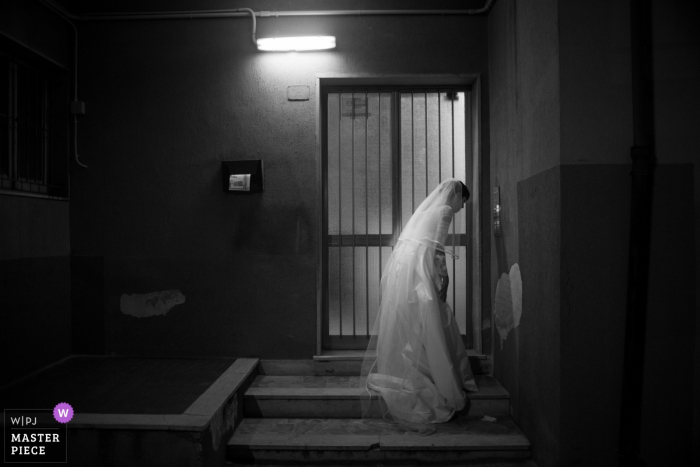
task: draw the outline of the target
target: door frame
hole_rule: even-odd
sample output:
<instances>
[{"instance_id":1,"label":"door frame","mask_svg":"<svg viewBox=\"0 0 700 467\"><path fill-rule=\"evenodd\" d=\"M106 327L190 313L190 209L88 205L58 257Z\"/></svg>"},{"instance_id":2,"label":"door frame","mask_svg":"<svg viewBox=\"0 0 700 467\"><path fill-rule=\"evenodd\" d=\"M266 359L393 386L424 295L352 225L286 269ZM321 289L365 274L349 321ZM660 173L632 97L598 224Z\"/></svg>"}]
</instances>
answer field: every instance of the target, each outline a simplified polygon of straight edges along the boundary
<instances>
[{"instance_id":1,"label":"door frame","mask_svg":"<svg viewBox=\"0 0 700 467\"><path fill-rule=\"evenodd\" d=\"M473 174L472 187L476 181L477 189L472 189L473 205L476 211L473 215L474 221L474 259L472 279L472 327L473 351L479 354L484 354L481 322L489 319L483 306L490 298L484 296L483 277L489 277L484 269L488 265L484 263L483 240L484 227L482 217L484 210L481 193L485 181L483 175L483 159L481 139L481 74L447 75L384 75L325 73L317 73L315 86L316 108L316 141L317 205L316 209L317 229L317 331L316 356L322 356L323 352L324 265L326 252L324 246L325 230L323 206L325 197L323 178L324 113L322 107L322 88L332 86L471 86L471 134L473 161Z\"/></svg>"}]
</instances>

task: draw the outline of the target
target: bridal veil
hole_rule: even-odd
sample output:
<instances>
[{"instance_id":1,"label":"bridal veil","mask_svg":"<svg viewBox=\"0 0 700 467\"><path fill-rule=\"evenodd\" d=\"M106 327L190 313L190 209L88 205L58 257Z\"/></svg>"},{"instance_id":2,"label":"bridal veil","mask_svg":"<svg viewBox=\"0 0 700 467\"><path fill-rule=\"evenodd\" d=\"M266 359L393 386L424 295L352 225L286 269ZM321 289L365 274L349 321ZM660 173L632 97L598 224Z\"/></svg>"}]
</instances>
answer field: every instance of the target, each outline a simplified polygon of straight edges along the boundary
<instances>
[{"instance_id":1,"label":"bridal veil","mask_svg":"<svg viewBox=\"0 0 700 467\"><path fill-rule=\"evenodd\" d=\"M445 255L449 258L454 252L445 246L449 228L454 216L462 207L462 183L454 178L444 181L421 203L405 226L382 273L380 307L362 370L362 375L367 390L363 403L363 418L382 418L399 424L411 430L427 434L434 431L433 424L447 421L468 404L465 391L478 391L460 333L450 306L439 296L441 285L446 278Z\"/></svg>"}]
</instances>

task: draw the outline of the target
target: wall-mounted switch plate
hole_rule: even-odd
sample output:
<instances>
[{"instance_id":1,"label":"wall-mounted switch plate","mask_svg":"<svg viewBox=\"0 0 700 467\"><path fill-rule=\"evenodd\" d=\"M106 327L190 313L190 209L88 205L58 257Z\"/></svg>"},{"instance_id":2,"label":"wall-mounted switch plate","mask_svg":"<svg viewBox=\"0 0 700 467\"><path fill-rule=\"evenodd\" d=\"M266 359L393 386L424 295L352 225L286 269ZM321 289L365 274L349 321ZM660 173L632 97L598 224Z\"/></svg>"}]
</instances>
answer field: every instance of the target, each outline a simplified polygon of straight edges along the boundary
<instances>
[{"instance_id":1,"label":"wall-mounted switch plate","mask_svg":"<svg viewBox=\"0 0 700 467\"><path fill-rule=\"evenodd\" d=\"M494 234L496 237L500 237L502 235L501 228L501 222L500 213L501 209L500 194L500 187L493 187L492 206L492 211Z\"/></svg>"}]
</instances>

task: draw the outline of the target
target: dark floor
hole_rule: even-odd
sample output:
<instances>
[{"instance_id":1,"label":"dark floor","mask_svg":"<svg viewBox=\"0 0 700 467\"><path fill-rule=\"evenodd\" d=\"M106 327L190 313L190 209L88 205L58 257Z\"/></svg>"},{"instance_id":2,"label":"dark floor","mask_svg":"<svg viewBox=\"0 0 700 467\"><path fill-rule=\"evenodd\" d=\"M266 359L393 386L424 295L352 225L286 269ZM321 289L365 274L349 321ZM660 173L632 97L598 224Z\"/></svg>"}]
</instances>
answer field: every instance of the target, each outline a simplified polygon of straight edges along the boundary
<instances>
[{"instance_id":1,"label":"dark floor","mask_svg":"<svg viewBox=\"0 0 700 467\"><path fill-rule=\"evenodd\" d=\"M52 408L60 402L68 402L76 413L117 414L181 414L222 375L236 359L196 358L88 357L69 358L28 378L0 390L0 405L5 408Z\"/></svg>"}]
</instances>

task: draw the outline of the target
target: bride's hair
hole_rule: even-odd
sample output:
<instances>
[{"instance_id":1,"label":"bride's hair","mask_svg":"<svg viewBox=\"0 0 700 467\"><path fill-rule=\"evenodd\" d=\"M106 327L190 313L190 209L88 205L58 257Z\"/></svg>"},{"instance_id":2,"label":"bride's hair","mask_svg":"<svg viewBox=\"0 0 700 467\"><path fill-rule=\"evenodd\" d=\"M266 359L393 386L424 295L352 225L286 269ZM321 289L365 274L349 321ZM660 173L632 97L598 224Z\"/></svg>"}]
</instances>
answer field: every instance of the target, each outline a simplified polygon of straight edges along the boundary
<instances>
[{"instance_id":1,"label":"bride's hair","mask_svg":"<svg viewBox=\"0 0 700 467\"><path fill-rule=\"evenodd\" d=\"M462 197L466 197L467 201L470 197L470 193L467 187L464 183L460 181L461 186L462 190Z\"/></svg>"}]
</instances>

